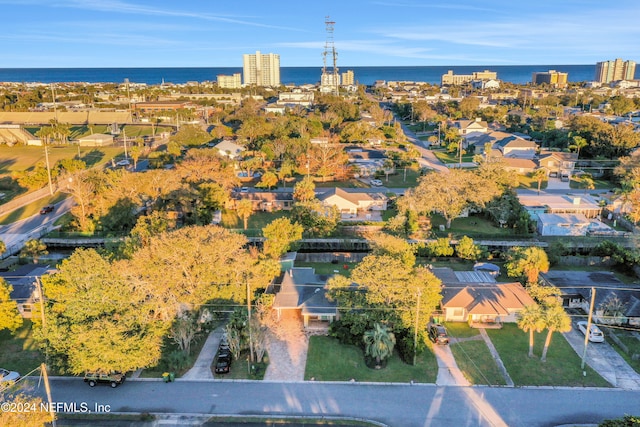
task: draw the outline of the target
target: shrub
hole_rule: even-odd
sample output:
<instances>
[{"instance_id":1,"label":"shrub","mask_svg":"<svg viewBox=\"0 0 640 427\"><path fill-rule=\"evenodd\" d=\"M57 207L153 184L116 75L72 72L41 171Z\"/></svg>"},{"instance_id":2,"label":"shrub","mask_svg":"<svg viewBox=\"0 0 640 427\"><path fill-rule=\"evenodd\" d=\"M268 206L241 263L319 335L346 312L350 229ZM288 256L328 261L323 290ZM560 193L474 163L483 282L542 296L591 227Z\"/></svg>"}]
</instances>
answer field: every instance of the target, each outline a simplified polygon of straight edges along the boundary
<instances>
[{"instance_id":1,"label":"shrub","mask_svg":"<svg viewBox=\"0 0 640 427\"><path fill-rule=\"evenodd\" d=\"M434 242L430 242L426 247L426 251L429 256L442 257L446 257L454 255L454 249L451 244L450 239L445 237L446 238L439 238Z\"/></svg>"}]
</instances>

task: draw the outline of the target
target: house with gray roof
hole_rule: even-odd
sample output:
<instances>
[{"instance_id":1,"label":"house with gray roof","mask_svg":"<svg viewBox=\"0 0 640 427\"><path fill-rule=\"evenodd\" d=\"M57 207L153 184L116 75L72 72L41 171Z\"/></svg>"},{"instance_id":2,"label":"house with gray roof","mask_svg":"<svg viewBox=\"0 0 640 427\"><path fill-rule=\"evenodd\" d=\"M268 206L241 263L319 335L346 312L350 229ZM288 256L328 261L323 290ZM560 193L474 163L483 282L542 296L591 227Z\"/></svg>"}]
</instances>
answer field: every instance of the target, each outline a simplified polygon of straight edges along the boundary
<instances>
[{"instance_id":1,"label":"house with gray roof","mask_svg":"<svg viewBox=\"0 0 640 427\"><path fill-rule=\"evenodd\" d=\"M284 310L293 310L301 314L305 330L326 330L329 324L336 320L338 313L336 302L330 301L327 297L326 282L329 276L316 274L314 269L310 267L294 267L284 272L281 283L275 286L276 295L272 306L280 320Z\"/></svg>"},{"instance_id":2,"label":"house with gray roof","mask_svg":"<svg viewBox=\"0 0 640 427\"><path fill-rule=\"evenodd\" d=\"M13 289L10 294L10 298L17 302L18 310L23 318L30 319L34 310L34 306L39 300L39 294L37 290L37 281L42 276L48 273L50 269L48 265L30 264L20 266L16 270L5 272L0 272L0 278L4 279L7 283L11 285Z\"/></svg>"}]
</instances>

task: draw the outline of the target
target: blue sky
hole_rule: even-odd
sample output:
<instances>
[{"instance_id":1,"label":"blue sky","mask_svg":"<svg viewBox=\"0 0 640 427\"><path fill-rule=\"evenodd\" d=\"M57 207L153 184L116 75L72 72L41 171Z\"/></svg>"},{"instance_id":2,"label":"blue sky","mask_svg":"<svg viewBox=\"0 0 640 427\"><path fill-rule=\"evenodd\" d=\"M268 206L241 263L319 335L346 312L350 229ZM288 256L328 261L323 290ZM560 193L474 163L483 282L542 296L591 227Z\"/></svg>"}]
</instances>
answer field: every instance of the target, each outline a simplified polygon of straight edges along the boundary
<instances>
[{"instance_id":1,"label":"blue sky","mask_svg":"<svg viewBox=\"0 0 640 427\"><path fill-rule=\"evenodd\" d=\"M85 67L241 67L243 53L263 52L280 54L282 66L322 66L323 51L327 37L324 17L329 16L335 23L333 37L340 66L467 65L589 64L618 57L640 61L640 0L605 0L453 0L443 1L421 0L225 0L0 0L0 10L3 23L0 35L0 68Z\"/></svg>"}]
</instances>

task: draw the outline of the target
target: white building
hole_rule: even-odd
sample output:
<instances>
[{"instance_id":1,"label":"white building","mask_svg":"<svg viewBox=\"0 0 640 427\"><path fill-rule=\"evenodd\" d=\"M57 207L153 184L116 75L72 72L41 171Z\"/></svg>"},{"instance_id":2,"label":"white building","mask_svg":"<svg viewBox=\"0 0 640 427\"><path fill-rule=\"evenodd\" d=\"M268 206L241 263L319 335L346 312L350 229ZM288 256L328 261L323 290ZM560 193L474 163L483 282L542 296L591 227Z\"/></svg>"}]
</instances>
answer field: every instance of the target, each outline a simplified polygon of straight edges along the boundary
<instances>
[{"instance_id":1,"label":"white building","mask_svg":"<svg viewBox=\"0 0 640 427\"><path fill-rule=\"evenodd\" d=\"M239 73L235 73L231 76L227 75L217 75L217 81L219 88L237 89L242 87L241 74Z\"/></svg>"},{"instance_id":2,"label":"white building","mask_svg":"<svg viewBox=\"0 0 640 427\"><path fill-rule=\"evenodd\" d=\"M271 53L267 54L262 54L259 50L254 54L243 54L243 67L244 85L271 86L280 86L280 55Z\"/></svg>"}]
</instances>

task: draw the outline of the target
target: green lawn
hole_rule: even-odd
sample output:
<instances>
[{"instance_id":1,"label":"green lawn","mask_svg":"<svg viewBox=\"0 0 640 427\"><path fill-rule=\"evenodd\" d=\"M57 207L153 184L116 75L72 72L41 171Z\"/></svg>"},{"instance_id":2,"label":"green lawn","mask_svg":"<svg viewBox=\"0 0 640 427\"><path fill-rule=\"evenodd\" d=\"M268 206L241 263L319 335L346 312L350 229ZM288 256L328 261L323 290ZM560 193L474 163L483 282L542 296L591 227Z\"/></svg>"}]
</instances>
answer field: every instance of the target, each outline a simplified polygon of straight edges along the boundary
<instances>
[{"instance_id":1,"label":"green lawn","mask_svg":"<svg viewBox=\"0 0 640 427\"><path fill-rule=\"evenodd\" d=\"M627 353L611 339L607 340L613 347L626 361L636 372L640 373L640 359L633 360L631 356L634 354L640 354L640 340L634 335L634 331L630 331L622 329L614 329L603 326L599 326L608 337L613 331L621 342L626 346L630 353Z\"/></svg>"},{"instance_id":2,"label":"green lawn","mask_svg":"<svg viewBox=\"0 0 640 427\"><path fill-rule=\"evenodd\" d=\"M423 383L434 383L437 376L437 363L434 355L428 347L422 355L418 357L416 366L408 365L401 361L396 352L385 368L377 370L368 368L365 364L363 351L359 348L351 345L342 345L334 338L323 336L311 336L310 338L305 375L306 380L313 379L323 381L348 381L352 379L362 382L368 381L373 382L408 382L413 381Z\"/></svg>"},{"instance_id":3,"label":"green lawn","mask_svg":"<svg viewBox=\"0 0 640 427\"><path fill-rule=\"evenodd\" d=\"M321 262L301 262L295 261L295 267L310 267L314 268L316 274L323 274L330 275L337 274L333 271L338 269L338 273L347 277L350 277L351 270L358 264L354 263L337 263L337 264ZM348 269L344 269L344 265L348 265Z\"/></svg>"},{"instance_id":4,"label":"green lawn","mask_svg":"<svg viewBox=\"0 0 640 427\"><path fill-rule=\"evenodd\" d=\"M560 333L554 333L549 348L546 362L539 361L547 331L535 335L534 358L528 358L528 334L523 332L513 324L505 324L502 329L491 329L486 331L497 350L508 372L516 386L558 386L581 387L612 387L609 383L588 366L585 366L586 376L583 376L580 358Z\"/></svg>"},{"instance_id":5,"label":"green lawn","mask_svg":"<svg viewBox=\"0 0 640 427\"><path fill-rule=\"evenodd\" d=\"M460 160L456 152L451 153L444 150L438 149L436 150L432 150L435 156L441 161L446 164L452 164L459 163ZM474 155L472 154L463 154L462 159L462 163L468 162L472 162Z\"/></svg>"},{"instance_id":6,"label":"green lawn","mask_svg":"<svg viewBox=\"0 0 640 427\"><path fill-rule=\"evenodd\" d=\"M408 188L417 186L417 182L420 177L420 170L416 167L406 167L406 178L405 175L405 168L397 168L395 174L390 174L388 179L383 175L380 179L382 182L384 187L393 188Z\"/></svg>"},{"instance_id":7,"label":"green lawn","mask_svg":"<svg viewBox=\"0 0 640 427\"><path fill-rule=\"evenodd\" d=\"M26 375L41 364L44 360L44 356L40 353L38 345L33 338L32 322L26 319L24 323L13 336L6 330L0 331L0 367L18 372L22 375Z\"/></svg>"},{"instance_id":8,"label":"green lawn","mask_svg":"<svg viewBox=\"0 0 640 427\"><path fill-rule=\"evenodd\" d=\"M527 174L519 174L518 176L519 188L538 190L538 182L534 178ZM540 189L543 190L547 188L548 183L547 179L541 182Z\"/></svg>"},{"instance_id":9,"label":"green lawn","mask_svg":"<svg viewBox=\"0 0 640 427\"><path fill-rule=\"evenodd\" d=\"M45 162L45 155L43 147L18 145L11 147L4 145L0 145L0 176L30 169L40 162ZM119 147L80 147L80 153L81 159L85 161L88 165L102 164L123 153L123 148ZM75 144L66 146L51 146L49 150L49 161L52 166L59 160L76 158L78 153L78 148Z\"/></svg>"},{"instance_id":10,"label":"green lawn","mask_svg":"<svg viewBox=\"0 0 640 427\"><path fill-rule=\"evenodd\" d=\"M514 237L513 230L506 228L499 228L491 221L482 216L476 216L462 217L453 219L450 230L445 228L444 232L439 230L439 225L447 225L445 220L440 214L431 214L431 222L432 228L440 238L451 234L455 237L461 237L465 235L472 236L498 237L507 236ZM521 238L527 238L525 235Z\"/></svg>"},{"instance_id":11,"label":"green lawn","mask_svg":"<svg viewBox=\"0 0 640 427\"><path fill-rule=\"evenodd\" d=\"M500 371L484 341L485 340L471 340L450 344L451 350L455 358L457 364L466 378L474 385L482 384L485 385L505 385L506 383Z\"/></svg>"},{"instance_id":12,"label":"green lawn","mask_svg":"<svg viewBox=\"0 0 640 427\"><path fill-rule=\"evenodd\" d=\"M477 336L479 335L479 329L471 328L466 322L448 322L444 324L449 336L455 338L467 338Z\"/></svg>"},{"instance_id":13,"label":"green lawn","mask_svg":"<svg viewBox=\"0 0 640 427\"><path fill-rule=\"evenodd\" d=\"M208 336L208 333L200 333L196 339L192 342L189 356L188 356L183 368L174 370L170 361L172 353L178 351L179 349L176 343L169 338L165 338L163 344L161 358L157 365L143 370L140 376L142 378L162 378L162 373L174 371L176 376L179 377L183 375L193 366Z\"/></svg>"},{"instance_id":14,"label":"green lawn","mask_svg":"<svg viewBox=\"0 0 640 427\"><path fill-rule=\"evenodd\" d=\"M243 220L236 215L235 211L231 210L226 210L222 212L222 220L221 225L226 228L234 229L248 236L262 236L262 229L275 219L288 216L288 211L260 212L255 212L249 217L248 221L247 230L243 230Z\"/></svg>"},{"instance_id":15,"label":"green lawn","mask_svg":"<svg viewBox=\"0 0 640 427\"><path fill-rule=\"evenodd\" d=\"M594 185L596 190L605 189L607 190L612 189L615 187L610 181L606 180L598 179L594 179ZM580 180L575 176L572 176L569 184L571 189L584 190L584 186Z\"/></svg>"}]
</instances>

